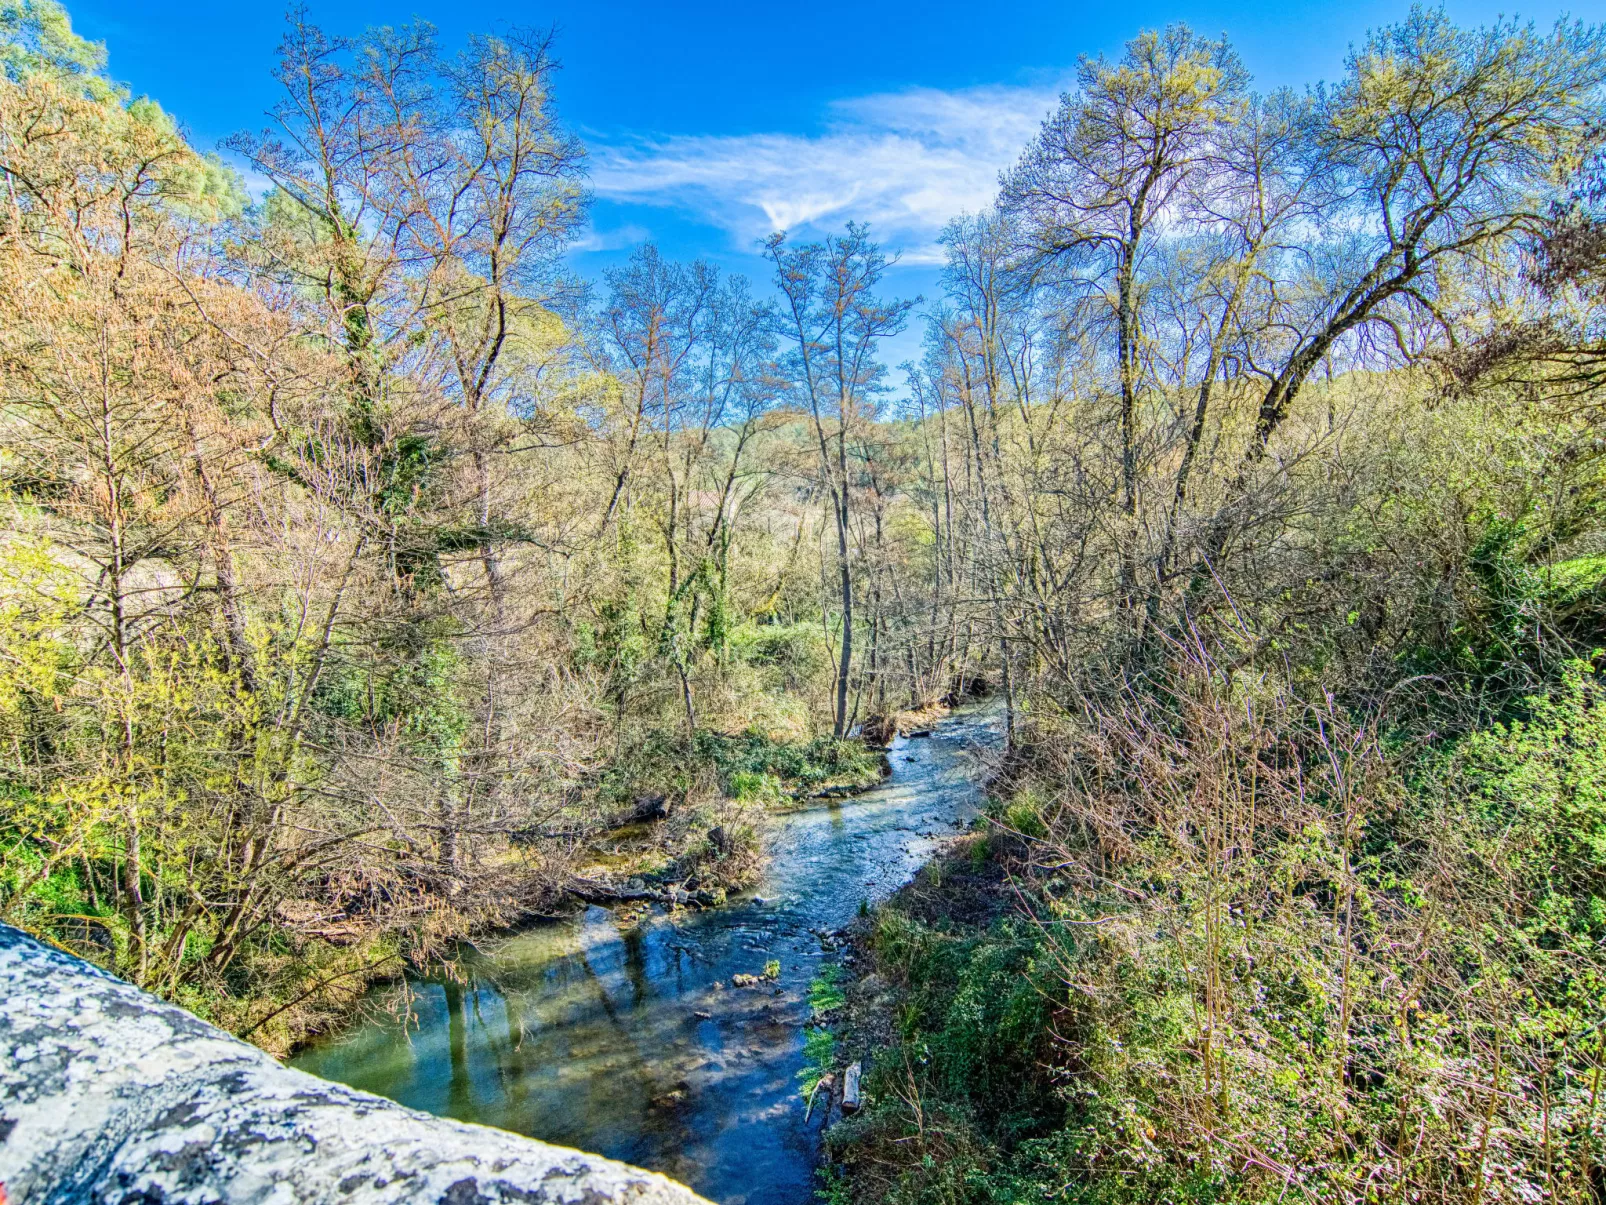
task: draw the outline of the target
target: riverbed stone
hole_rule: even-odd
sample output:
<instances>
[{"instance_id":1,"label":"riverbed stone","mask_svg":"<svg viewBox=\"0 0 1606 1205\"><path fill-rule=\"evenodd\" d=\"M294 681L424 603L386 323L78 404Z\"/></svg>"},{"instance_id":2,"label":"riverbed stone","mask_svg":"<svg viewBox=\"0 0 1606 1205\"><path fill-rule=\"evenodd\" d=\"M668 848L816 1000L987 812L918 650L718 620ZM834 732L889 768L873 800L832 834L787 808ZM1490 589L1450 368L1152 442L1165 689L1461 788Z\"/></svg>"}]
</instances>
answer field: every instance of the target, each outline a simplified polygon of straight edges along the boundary
<instances>
[{"instance_id":1,"label":"riverbed stone","mask_svg":"<svg viewBox=\"0 0 1606 1205\"><path fill-rule=\"evenodd\" d=\"M477 1205L567 1203L571 1205L708 1205L690 1190L656 1173L490 1128L441 1119L280 1065L271 1056L71 955L53 949L0 923L0 1198L16 1205L391 1205Z\"/></svg>"}]
</instances>

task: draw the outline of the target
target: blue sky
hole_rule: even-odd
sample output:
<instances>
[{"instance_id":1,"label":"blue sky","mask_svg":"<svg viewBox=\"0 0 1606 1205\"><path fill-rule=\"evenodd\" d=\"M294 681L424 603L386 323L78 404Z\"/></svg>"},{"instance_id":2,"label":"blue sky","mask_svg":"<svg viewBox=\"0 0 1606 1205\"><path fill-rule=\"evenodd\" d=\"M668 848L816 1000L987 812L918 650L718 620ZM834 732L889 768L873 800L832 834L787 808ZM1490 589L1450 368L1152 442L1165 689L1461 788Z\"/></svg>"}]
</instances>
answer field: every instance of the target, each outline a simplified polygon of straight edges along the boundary
<instances>
[{"instance_id":1,"label":"blue sky","mask_svg":"<svg viewBox=\"0 0 1606 1205\"><path fill-rule=\"evenodd\" d=\"M785 5L498 0L308 0L311 19L338 34L420 18L436 24L445 43L508 25L557 25L563 71L557 87L561 111L592 149L593 229L572 254L576 268L593 275L649 238L675 258L701 256L764 281L754 243L777 225L808 236L860 219L902 260L889 277L889 291L905 296L935 294L935 235L949 216L987 203L1000 169L1015 159L1082 54L1115 53L1137 30L1179 20L1232 39L1260 87L1301 86L1340 74L1347 46L1408 11L1407 0L1323 4L1297 0L1135 0L1122 4L933 0L923 3L796 1ZM274 97L270 73L287 3L252 0L66 0L79 32L107 43L112 75L160 101L204 148L239 128L258 127ZM1606 17L1601 0L1580 4L1533 4L1513 11L1547 26L1563 13L1594 22ZM1444 6L1462 24L1484 23L1512 5L1452 0ZM913 331L888 352L893 363L918 351Z\"/></svg>"}]
</instances>

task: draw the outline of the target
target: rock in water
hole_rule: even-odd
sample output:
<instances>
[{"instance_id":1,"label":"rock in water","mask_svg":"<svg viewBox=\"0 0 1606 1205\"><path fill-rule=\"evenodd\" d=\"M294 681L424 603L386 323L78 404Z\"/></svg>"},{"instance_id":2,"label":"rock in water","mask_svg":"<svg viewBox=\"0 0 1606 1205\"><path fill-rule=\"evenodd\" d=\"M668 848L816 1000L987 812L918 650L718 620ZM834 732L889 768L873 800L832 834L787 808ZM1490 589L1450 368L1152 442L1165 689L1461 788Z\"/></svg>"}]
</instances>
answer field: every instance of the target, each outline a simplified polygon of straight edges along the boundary
<instances>
[{"instance_id":1,"label":"rock in water","mask_svg":"<svg viewBox=\"0 0 1606 1205\"><path fill-rule=\"evenodd\" d=\"M702 1198L662 1175L497 1130L445 1120L283 1067L264 1052L76 958L49 948L13 928L0 924L0 1185L11 1202L101 1205L133 1201L183 1205L379 1205L496 1205L501 1202L656 1205L708 1205Z\"/></svg>"}]
</instances>

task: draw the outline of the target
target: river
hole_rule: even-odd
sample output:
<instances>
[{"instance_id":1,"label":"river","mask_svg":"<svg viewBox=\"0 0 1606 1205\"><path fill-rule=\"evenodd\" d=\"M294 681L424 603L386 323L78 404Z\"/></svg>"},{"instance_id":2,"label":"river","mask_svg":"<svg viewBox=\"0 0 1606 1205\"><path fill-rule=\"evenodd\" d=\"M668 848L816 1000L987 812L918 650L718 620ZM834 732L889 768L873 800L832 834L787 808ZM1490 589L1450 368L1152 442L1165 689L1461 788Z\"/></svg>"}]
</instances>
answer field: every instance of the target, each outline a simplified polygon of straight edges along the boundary
<instances>
[{"instance_id":1,"label":"river","mask_svg":"<svg viewBox=\"0 0 1606 1205\"><path fill-rule=\"evenodd\" d=\"M466 982L420 979L376 989L360 1019L344 1032L301 1051L291 1065L431 1113L499 1127L664 1172L722 1205L800 1205L813 1200L822 1119L819 1110L807 1123L798 1089L809 983L832 954L825 936L851 922L863 901L875 902L908 881L944 838L970 822L980 805L975 752L997 745L1002 718L990 708L948 716L927 738L899 739L890 753L892 772L882 785L859 797L775 817L766 879L753 892L720 909L668 915L656 911L638 924L621 926L608 909L593 907L569 920L538 925L481 944L465 957ZM734 973L761 975L770 959L780 962L780 977L757 988L732 988Z\"/></svg>"}]
</instances>

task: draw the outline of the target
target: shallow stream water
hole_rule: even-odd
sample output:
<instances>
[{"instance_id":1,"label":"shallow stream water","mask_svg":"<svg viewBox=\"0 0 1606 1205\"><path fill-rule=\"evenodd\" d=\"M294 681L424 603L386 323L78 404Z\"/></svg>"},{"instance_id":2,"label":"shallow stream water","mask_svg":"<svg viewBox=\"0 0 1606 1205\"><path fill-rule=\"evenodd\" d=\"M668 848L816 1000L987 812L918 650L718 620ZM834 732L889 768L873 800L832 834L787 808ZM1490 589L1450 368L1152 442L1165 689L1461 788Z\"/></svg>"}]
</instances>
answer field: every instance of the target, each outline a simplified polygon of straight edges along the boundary
<instances>
[{"instance_id":1,"label":"shallow stream water","mask_svg":"<svg viewBox=\"0 0 1606 1205\"><path fill-rule=\"evenodd\" d=\"M975 752L997 745L1001 718L987 710L971 710L942 720L929 737L898 741L891 752L892 775L865 795L776 817L766 881L722 909L651 917L624 927L603 907L486 942L465 957L466 983L421 979L377 990L361 1022L297 1055L291 1065L439 1115L491 1125L665 1172L721 1205L799 1205L813 1200L822 1111L806 1122L798 1087L809 984L830 954L828 934L851 922L863 901L874 902L900 887L980 806ZM780 961L780 977L757 988L731 988L734 973L761 975L768 960Z\"/></svg>"}]
</instances>

